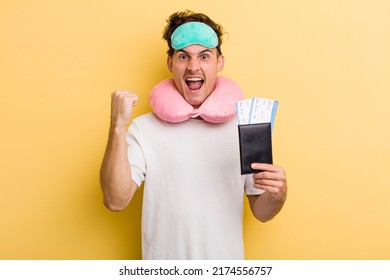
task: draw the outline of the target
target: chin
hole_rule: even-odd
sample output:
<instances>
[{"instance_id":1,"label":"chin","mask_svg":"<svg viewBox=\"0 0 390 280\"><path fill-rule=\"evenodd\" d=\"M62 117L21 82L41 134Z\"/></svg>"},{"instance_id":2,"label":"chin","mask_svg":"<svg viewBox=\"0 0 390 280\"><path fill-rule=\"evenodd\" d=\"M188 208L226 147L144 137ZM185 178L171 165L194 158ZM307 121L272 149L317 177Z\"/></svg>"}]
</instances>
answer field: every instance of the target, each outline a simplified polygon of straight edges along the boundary
<instances>
[{"instance_id":1,"label":"chin","mask_svg":"<svg viewBox=\"0 0 390 280\"><path fill-rule=\"evenodd\" d=\"M190 100L186 99L187 103L188 103L195 108L197 108L201 106L204 100L202 101L192 100L194 99Z\"/></svg>"},{"instance_id":2,"label":"chin","mask_svg":"<svg viewBox=\"0 0 390 280\"><path fill-rule=\"evenodd\" d=\"M186 98L186 101L191 105L195 107L197 107L201 106L206 99L207 99L208 95L204 95L200 93L196 96Z\"/></svg>"}]
</instances>

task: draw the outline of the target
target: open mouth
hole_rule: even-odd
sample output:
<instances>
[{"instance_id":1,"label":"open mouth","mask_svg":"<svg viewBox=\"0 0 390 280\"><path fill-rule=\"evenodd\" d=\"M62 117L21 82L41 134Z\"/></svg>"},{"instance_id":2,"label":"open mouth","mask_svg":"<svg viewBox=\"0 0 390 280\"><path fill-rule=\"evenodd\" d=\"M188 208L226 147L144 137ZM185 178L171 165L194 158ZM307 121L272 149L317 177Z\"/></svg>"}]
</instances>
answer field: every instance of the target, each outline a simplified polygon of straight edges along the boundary
<instances>
[{"instance_id":1,"label":"open mouth","mask_svg":"<svg viewBox=\"0 0 390 280\"><path fill-rule=\"evenodd\" d=\"M202 86L204 82L205 81L201 78L197 77L187 77L185 80L186 83L188 88L192 91L196 91L200 89Z\"/></svg>"}]
</instances>

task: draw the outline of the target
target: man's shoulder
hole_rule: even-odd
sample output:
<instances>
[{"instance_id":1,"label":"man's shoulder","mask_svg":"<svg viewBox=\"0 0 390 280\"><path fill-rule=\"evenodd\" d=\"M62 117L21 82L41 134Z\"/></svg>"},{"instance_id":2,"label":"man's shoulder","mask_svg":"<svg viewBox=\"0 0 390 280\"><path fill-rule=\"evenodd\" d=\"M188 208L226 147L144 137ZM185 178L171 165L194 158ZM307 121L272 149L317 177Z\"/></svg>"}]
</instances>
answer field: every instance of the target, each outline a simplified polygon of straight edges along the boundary
<instances>
[{"instance_id":1,"label":"man's shoulder","mask_svg":"<svg viewBox=\"0 0 390 280\"><path fill-rule=\"evenodd\" d=\"M141 123L154 122L158 121L158 119L153 112L149 112L138 116L134 118L132 122L135 123Z\"/></svg>"},{"instance_id":2,"label":"man's shoulder","mask_svg":"<svg viewBox=\"0 0 390 280\"><path fill-rule=\"evenodd\" d=\"M134 127L135 129L143 131L145 130L156 129L160 129L165 126L166 126L166 122L158 118L153 112L149 112L138 116L134 118L130 126L130 127Z\"/></svg>"}]
</instances>

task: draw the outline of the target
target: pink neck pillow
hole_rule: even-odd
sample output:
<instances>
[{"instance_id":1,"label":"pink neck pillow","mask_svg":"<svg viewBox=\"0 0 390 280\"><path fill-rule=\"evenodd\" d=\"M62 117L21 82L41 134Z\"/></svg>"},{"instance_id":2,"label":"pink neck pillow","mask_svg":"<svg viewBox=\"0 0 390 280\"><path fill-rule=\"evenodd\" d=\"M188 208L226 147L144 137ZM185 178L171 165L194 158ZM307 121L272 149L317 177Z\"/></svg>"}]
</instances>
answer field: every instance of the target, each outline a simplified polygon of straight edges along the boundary
<instances>
[{"instance_id":1,"label":"pink neck pillow","mask_svg":"<svg viewBox=\"0 0 390 280\"><path fill-rule=\"evenodd\" d=\"M233 118L236 113L236 102L244 99L243 93L238 85L228 78L219 76L217 77L215 89L199 108L196 109L188 103L186 101L177 89L172 78L163 81L157 84L152 90L150 96L150 104L155 114L160 118L168 122L174 123L183 122L191 118L195 118L199 117L211 123L220 123L225 122Z\"/></svg>"}]
</instances>

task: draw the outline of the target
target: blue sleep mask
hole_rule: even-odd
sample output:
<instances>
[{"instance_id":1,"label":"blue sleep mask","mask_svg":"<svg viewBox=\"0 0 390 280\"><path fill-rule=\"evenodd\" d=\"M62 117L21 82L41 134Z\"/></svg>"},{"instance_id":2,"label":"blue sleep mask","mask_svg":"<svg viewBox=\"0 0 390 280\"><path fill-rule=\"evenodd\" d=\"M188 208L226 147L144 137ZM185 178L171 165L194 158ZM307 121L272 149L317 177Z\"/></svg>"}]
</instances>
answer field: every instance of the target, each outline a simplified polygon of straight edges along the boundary
<instances>
[{"instance_id":1,"label":"blue sleep mask","mask_svg":"<svg viewBox=\"0 0 390 280\"><path fill-rule=\"evenodd\" d=\"M218 46L218 37L214 30L208 25L204 23L200 22L188 22L183 24L176 28L171 37L171 44L172 48L177 50L182 49L188 46L196 44L197 45L201 45L208 48L214 48Z\"/></svg>"}]
</instances>

